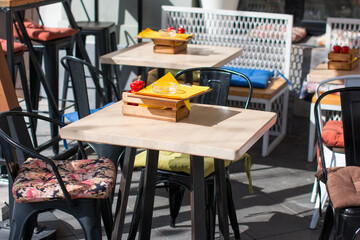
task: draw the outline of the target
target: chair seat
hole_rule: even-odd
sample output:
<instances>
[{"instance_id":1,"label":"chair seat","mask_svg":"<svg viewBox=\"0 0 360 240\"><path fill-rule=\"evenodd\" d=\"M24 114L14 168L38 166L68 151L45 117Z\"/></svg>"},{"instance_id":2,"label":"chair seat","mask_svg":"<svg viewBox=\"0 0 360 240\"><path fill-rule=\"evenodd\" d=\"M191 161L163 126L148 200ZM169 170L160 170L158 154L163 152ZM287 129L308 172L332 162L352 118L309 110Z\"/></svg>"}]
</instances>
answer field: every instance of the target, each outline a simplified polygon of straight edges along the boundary
<instances>
[{"instance_id":1,"label":"chair seat","mask_svg":"<svg viewBox=\"0 0 360 240\"><path fill-rule=\"evenodd\" d=\"M55 160L53 161L58 168L61 176L72 199L93 199L97 198L104 199L109 196L115 183L115 165L107 158L103 157L98 159L75 160L69 161ZM38 202L65 199L64 195L58 183L50 165L43 161L38 159L30 158L26 160L14 182L12 192L16 202Z\"/></svg>"},{"instance_id":2,"label":"chair seat","mask_svg":"<svg viewBox=\"0 0 360 240\"><path fill-rule=\"evenodd\" d=\"M51 28L45 27L36 23L31 20L27 19L24 19L24 23L27 33L31 40L42 41L50 41L52 40L59 39L72 36L76 34L77 32L78 31L72 28ZM14 29L14 37L18 38L17 30L16 32Z\"/></svg>"},{"instance_id":3,"label":"chair seat","mask_svg":"<svg viewBox=\"0 0 360 240\"><path fill-rule=\"evenodd\" d=\"M327 175L328 179L326 185L328 194L335 209L338 209L352 207L360 207L360 167L354 166L349 166L347 167L339 167L327 168ZM315 175L318 180L323 180L323 173L320 169Z\"/></svg>"},{"instance_id":4,"label":"chair seat","mask_svg":"<svg viewBox=\"0 0 360 240\"><path fill-rule=\"evenodd\" d=\"M115 28L115 23L113 22L92 22L84 21L80 21L76 24L81 28L79 29L86 30L96 30L100 31L101 30L105 30L111 28Z\"/></svg>"},{"instance_id":5,"label":"chair seat","mask_svg":"<svg viewBox=\"0 0 360 240\"><path fill-rule=\"evenodd\" d=\"M321 135L324 145L328 147L335 148L344 148L344 140L343 129L343 125L342 121L328 121L323 128L322 134Z\"/></svg>"},{"instance_id":6,"label":"chair seat","mask_svg":"<svg viewBox=\"0 0 360 240\"><path fill-rule=\"evenodd\" d=\"M21 43L17 42L14 42L14 46L13 44L14 49L14 53L15 53L23 51L27 49L25 45ZM5 55L7 55L7 41L4 39L0 39L0 44Z\"/></svg>"}]
</instances>

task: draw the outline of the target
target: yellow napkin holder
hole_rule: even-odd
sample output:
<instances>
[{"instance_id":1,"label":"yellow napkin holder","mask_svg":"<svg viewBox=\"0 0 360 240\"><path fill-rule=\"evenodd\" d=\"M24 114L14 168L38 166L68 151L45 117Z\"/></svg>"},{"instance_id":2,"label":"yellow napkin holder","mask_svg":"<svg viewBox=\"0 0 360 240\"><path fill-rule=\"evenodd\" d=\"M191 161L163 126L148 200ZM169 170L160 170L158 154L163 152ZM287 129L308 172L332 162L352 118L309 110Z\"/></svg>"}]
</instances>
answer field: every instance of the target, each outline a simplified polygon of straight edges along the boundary
<instances>
[{"instance_id":1,"label":"yellow napkin holder","mask_svg":"<svg viewBox=\"0 0 360 240\"><path fill-rule=\"evenodd\" d=\"M161 36L159 32L151 30L152 29L148 28L143 31L139 33L138 38L145 38L152 39L154 43L154 47L153 49L155 53L160 53L173 54L181 52L186 50L187 48L187 41L191 39L194 35L192 34L178 34L178 33L173 37L165 37Z\"/></svg>"},{"instance_id":2,"label":"yellow napkin holder","mask_svg":"<svg viewBox=\"0 0 360 240\"><path fill-rule=\"evenodd\" d=\"M178 88L177 92L173 94L166 94L156 93L152 91L152 86L150 85L136 93L123 92L122 99L124 103L122 110L123 115L132 116L175 122L185 118L190 114L190 110L189 99L196 97L211 91L210 87L196 86L184 86L179 84L178 83L171 73L170 72L155 82L172 82L178 84Z\"/></svg>"}]
</instances>

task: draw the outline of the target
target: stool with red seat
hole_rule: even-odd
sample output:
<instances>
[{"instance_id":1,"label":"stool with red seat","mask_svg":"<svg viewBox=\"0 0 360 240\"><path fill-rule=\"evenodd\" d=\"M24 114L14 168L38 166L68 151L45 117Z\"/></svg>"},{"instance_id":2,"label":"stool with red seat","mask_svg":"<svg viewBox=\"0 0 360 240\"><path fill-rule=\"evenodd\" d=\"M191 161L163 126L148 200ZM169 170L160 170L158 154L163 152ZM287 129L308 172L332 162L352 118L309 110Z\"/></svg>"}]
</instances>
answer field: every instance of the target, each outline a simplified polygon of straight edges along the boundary
<instances>
[{"instance_id":1,"label":"stool with red seat","mask_svg":"<svg viewBox=\"0 0 360 240\"><path fill-rule=\"evenodd\" d=\"M38 59L41 64L43 58L44 60L45 75L54 98L58 101L59 97L59 50L65 50L67 55L72 55L73 45L73 37L77 32L77 30L70 28L49 28L38 24L28 19L24 19L24 25L29 36L33 43L34 48L38 54ZM30 84L32 103L35 109L38 109L38 104L40 89L40 83L31 64L30 65ZM18 37L17 31L14 32L15 37Z\"/></svg>"},{"instance_id":2,"label":"stool with red seat","mask_svg":"<svg viewBox=\"0 0 360 240\"><path fill-rule=\"evenodd\" d=\"M25 45L23 44L18 42L14 42L14 62L15 66L19 71L21 84L24 97L25 104L27 112L33 112L33 107L31 101L29 88L27 78L25 67L24 58L23 56L26 49L27 49ZM4 39L0 39L0 44L6 58L7 52L7 41ZM35 139L35 125L34 121L31 120L33 119L29 119L29 123L30 129L33 139ZM16 74L14 80L13 78L13 83L15 87L16 78ZM37 145L37 143L35 140L34 144ZM15 74L18 73L16 69Z\"/></svg>"},{"instance_id":3,"label":"stool with red seat","mask_svg":"<svg viewBox=\"0 0 360 240\"><path fill-rule=\"evenodd\" d=\"M71 28L51 28L45 27L25 18L23 21L26 31L31 41L32 41L36 56L41 65L44 58L44 70L47 83L50 89L50 93L55 100L56 105L58 105L59 97L59 50L65 50L67 55L72 55L73 49L73 37L78 31ZM40 76L37 75L36 69L31 60L30 62L30 94L32 106L35 111L39 109L40 89ZM49 103L49 115L53 118L57 118L62 115L53 111ZM20 31L18 31L17 24L15 24L14 38L15 37L22 39ZM54 126L51 130L51 135L54 136L58 135L58 130ZM55 153L58 152L58 145L54 145L53 149ZM60 112L64 111L62 108Z\"/></svg>"},{"instance_id":4,"label":"stool with red seat","mask_svg":"<svg viewBox=\"0 0 360 240\"><path fill-rule=\"evenodd\" d=\"M21 83L25 101L26 103L27 111L30 112L32 111L28 86L26 73L25 68L24 57L23 59L24 51L28 48L23 44L18 42L14 42L14 61L15 67L19 70ZM0 39L0 45L6 57L7 53L7 41L4 39ZM13 83L15 87L16 78L16 76L14 80L13 78ZM17 73L17 71L14 72Z\"/></svg>"}]
</instances>

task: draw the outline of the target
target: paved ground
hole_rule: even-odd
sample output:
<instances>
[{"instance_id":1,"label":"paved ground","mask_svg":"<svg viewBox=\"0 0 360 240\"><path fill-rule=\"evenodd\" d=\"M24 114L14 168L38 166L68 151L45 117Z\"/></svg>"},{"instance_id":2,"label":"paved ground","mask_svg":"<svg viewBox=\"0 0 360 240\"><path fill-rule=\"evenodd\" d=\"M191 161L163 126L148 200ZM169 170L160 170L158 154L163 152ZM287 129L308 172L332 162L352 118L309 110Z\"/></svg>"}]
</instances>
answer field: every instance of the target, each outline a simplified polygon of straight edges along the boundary
<instances>
[{"instance_id":1,"label":"paved ground","mask_svg":"<svg viewBox=\"0 0 360 240\"><path fill-rule=\"evenodd\" d=\"M254 194L250 195L248 191L248 183L242 162L238 162L230 166L233 194L239 224L241 231L242 240L255 239L277 240L288 239L304 239L309 240L318 238L321 221L316 230L309 229L314 204L309 202L314 180L313 176L317 164L307 162L308 118L290 116L288 134L279 146L266 158L261 158L261 142L257 143L249 152L252 157L252 173ZM188 193L186 194L177 223L176 229L169 227L170 220L168 206L167 194L164 189L158 189L156 193L153 221L152 239L190 239L190 206ZM56 239L84 239L80 226L73 217L58 211L53 212L59 219L56 235ZM139 172L135 172L131 192L125 224L125 232L123 238L126 238L136 195L139 176ZM4 206L3 202L7 200L8 192L6 184L0 184L0 207Z\"/></svg>"}]
</instances>

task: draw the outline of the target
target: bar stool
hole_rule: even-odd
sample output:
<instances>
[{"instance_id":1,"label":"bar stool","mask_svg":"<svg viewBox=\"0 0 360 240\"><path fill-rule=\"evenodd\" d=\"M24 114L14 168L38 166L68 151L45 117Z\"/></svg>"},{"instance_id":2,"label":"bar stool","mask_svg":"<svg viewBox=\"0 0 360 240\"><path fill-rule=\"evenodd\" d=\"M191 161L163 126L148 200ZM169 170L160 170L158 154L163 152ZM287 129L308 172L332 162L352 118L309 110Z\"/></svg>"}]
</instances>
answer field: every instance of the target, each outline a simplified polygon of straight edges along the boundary
<instances>
[{"instance_id":1,"label":"bar stool","mask_svg":"<svg viewBox=\"0 0 360 240\"><path fill-rule=\"evenodd\" d=\"M58 101L59 97L59 50L65 50L67 55L72 55L73 49L73 37L77 32L77 30L70 28L48 28L38 24L28 19L24 19L24 25L29 36L33 43L34 48L37 53L37 57L40 63L44 60L45 75L54 98ZM40 91L40 83L31 63L30 66L30 85L32 105L38 111L38 103ZM18 31L14 31L14 37L18 37ZM66 99L60 99L63 101Z\"/></svg>"},{"instance_id":2,"label":"bar stool","mask_svg":"<svg viewBox=\"0 0 360 240\"><path fill-rule=\"evenodd\" d=\"M95 21L91 21L90 17L88 13L84 4L83 0L80 0L81 3L88 20L86 21L77 21L77 24L81 30L80 30L79 34L85 43L88 36L95 36L95 62L94 66L99 68L100 62L99 63L100 56L108 53L112 51L116 51L117 49L116 30L116 26L114 22L102 22L98 21L98 4L96 0L95 1ZM102 64L101 68L107 75L111 80L114 75L117 82L118 89L121 89L120 84L120 74L119 67L115 65L111 66L106 64ZM67 92L69 83L64 81L63 92L62 98L65 99L67 98ZM105 86L107 92L107 96L111 97L111 90L109 87ZM81 54L76 51L76 57L82 58ZM65 105L62 105L62 108L65 108Z\"/></svg>"},{"instance_id":3,"label":"bar stool","mask_svg":"<svg viewBox=\"0 0 360 240\"><path fill-rule=\"evenodd\" d=\"M16 69L15 74L19 71L21 84L24 98L24 100L27 112L33 112L33 109L31 101L29 88L27 78L25 67L24 57L24 53L27 48L24 44L18 42L14 42L14 62ZM34 140L36 139L35 134L36 136L35 129L35 122L30 119L29 122L30 130L32 137ZM6 58L7 52L7 41L4 39L0 39L0 44L4 53L4 54ZM15 79L12 79L15 88L16 79L16 75L15 75ZM37 142L35 140L33 144L37 146Z\"/></svg>"},{"instance_id":4,"label":"bar stool","mask_svg":"<svg viewBox=\"0 0 360 240\"><path fill-rule=\"evenodd\" d=\"M23 22L29 37L33 43L34 50L40 64L42 64L42 59L44 59L44 69L46 80L49 86L51 94L52 94L57 105L59 101L59 50L66 50L66 55L72 55L73 49L73 36L79 32L77 30L70 28L51 28L45 27L36 23L31 20L24 18ZM30 60L30 91L31 103L34 111L39 111L40 87L40 76L37 76L35 68L32 62ZM53 118L58 118L65 109L60 109L60 114L55 113L49 105L49 116ZM17 24L14 24L15 31L14 32L14 37L22 40L22 36L18 30ZM58 129L54 126L51 130L51 134L53 137L58 135ZM53 149L54 153L59 152L59 146L54 144ZM64 77L68 79L68 76Z\"/></svg>"}]
</instances>

